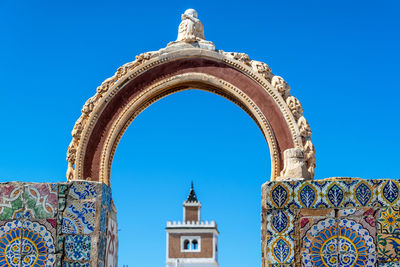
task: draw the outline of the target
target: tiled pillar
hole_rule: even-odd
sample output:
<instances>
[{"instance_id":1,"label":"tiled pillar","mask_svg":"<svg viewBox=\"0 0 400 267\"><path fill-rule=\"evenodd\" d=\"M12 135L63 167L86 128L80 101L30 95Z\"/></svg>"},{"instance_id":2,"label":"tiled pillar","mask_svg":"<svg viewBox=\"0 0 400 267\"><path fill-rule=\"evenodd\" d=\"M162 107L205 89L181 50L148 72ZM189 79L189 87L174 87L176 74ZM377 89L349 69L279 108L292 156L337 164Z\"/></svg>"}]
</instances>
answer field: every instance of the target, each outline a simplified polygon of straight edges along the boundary
<instances>
[{"instance_id":1,"label":"tiled pillar","mask_svg":"<svg viewBox=\"0 0 400 267\"><path fill-rule=\"evenodd\" d=\"M24 183L16 182L0 184L0 266L104 266L106 255L107 233L107 224L110 219L116 220L116 210L112 209L110 188L101 183L80 181L65 183ZM115 261L107 266L117 266Z\"/></svg>"},{"instance_id":2,"label":"tiled pillar","mask_svg":"<svg viewBox=\"0 0 400 267\"><path fill-rule=\"evenodd\" d=\"M268 182L263 185L262 196L262 248L263 266L400 266L400 186L398 181L385 179L375 180L368 180L345 178L308 181Z\"/></svg>"}]
</instances>

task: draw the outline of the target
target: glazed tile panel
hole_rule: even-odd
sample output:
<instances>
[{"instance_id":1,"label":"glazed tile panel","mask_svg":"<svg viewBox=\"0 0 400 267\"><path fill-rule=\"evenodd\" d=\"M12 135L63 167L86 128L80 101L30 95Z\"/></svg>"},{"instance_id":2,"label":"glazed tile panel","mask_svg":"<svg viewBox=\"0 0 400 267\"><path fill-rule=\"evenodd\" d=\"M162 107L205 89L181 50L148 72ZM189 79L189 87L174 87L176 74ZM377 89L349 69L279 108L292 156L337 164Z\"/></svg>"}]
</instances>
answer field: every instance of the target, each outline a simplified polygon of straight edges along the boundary
<instances>
[{"instance_id":1,"label":"glazed tile panel","mask_svg":"<svg viewBox=\"0 0 400 267\"><path fill-rule=\"evenodd\" d=\"M267 182L263 185L262 200L262 244L263 266L391 266L400 266L400 184L398 180L381 179L373 180L353 179L345 178L343 179L334 179L306 181Z\"/></svg>"},{"instance_id":2,"label":"glazed tile panel","mask_svg":"<svg viewBox=\"0 0 400 267\"><path fill-rule=\"evenodd\" d=\"M6 183L0 183L0 266L26 267L31 266L103 266L106 256L107 237L106 239L107 225L110 215L115 219L115 214L111 213L111 192L110 188L101 183L81 181L64 183L22 183L18 182Z\"/></svg>"}]
</instances>

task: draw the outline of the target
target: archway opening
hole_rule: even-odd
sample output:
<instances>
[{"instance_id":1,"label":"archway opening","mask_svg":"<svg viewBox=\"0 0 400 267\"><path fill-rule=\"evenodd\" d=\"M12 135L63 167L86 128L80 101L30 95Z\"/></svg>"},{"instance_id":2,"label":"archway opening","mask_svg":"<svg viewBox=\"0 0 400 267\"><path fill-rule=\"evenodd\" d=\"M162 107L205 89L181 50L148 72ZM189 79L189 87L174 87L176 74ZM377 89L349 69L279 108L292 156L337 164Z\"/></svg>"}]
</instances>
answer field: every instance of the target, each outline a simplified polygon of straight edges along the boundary
<instances>
[{"instance_id":1,"label":"archway opening","mask_svg":"<svg viewBox=\"0 0 400 267\"><path fill-rule=\"evenodd\" d=\"M115 154L111 175L114 200L118 211L119 232L119 264L131 266L165 266L166 241L165 236L166 221L182 220L182 202L186 199L192 179L202 206L201 220L213 220L217 222L220 233L218 244L218 258L221 266L260 266L260 206L261 184L268 180L270 172L269 150L263 135L251 117L233 103L219 96L201 90L188 90L179 92L158 101L142 112L129 127L122 138Z\"/></svg>"}]
</instances>

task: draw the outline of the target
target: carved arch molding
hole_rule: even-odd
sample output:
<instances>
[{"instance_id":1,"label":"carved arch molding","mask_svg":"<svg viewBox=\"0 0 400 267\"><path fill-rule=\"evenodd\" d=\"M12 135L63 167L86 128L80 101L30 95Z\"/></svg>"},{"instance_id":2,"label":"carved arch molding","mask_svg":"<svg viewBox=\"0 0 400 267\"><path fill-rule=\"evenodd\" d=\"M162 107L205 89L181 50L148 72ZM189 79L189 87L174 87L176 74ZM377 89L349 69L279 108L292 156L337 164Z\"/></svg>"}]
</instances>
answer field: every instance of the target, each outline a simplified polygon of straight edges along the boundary
<instances>
[{"instance_id":1,"label":"carved arch molding","mask_svg":"<svg viewBox=\"0 0 400 267\"><path fill-rule=\"evenodd\" d=\"M299 101L289 93L290 87L281 77L273 75L270 68L264 63L252 60L245 54L224 52L220 50L210 50L192 47L185 47L145 53L137 56L135 61L125 64L118 69L114 76L105 80L97 89L96 94L87 101L82 109L82 114L75 124L72 133L72 140L68 148L67 157L68 165L67 180L86 180L99 181L110 185L110 176L112 160L119 141L126 129L139 113L156 101L175 92L190 89L196 89L205 90L221 96L235 103L251 116L262 132L268 144L271 157L271 180L276 180L283 176L284 162L284 152L294 148L301 152L308 178L313 178L315 165L315 150L311 140L311 130L308 123L303 115L303 110Z\"/></svg>"}]
</instances>

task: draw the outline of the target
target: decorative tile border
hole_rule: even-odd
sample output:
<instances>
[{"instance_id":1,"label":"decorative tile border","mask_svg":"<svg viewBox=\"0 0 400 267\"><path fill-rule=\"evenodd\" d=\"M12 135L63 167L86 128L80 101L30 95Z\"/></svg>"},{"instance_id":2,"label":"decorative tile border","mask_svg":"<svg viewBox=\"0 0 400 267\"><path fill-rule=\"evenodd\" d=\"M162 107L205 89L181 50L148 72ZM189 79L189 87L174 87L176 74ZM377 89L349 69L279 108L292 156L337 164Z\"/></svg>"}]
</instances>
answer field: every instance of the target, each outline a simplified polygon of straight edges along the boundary
<instances>
[{"instance_id":1,"label":"decorative tile border","mask_svg":"<svg viewBox=\"0 0 400 267\"><path fill-rule=\"evenodd\" d=\"M294 248L295 244L293 240L285 236L271 236L267 238L267 244L264 249L267 256L267 259L270 264L290 264L294 263Z\"/></svg>"},{"instance_id":2,"label":"decorative tile border","mask_svg":"<svg viewBox=\"0 0 400 267\"><path fill-rule=\"evenodd\" d=\"M265 184L264 183L263 191L265 196L264 198L266 207L269 208L278 209L289 208L290 203L293 201L293 189L291 184L289 183L274 182L270 182Z\"/></svg>"},{"instance_id":3,"label":"decorative tile border","mask_svg":"<svg viewBox=\"0 0 400 267\"><path fill-rule=\"evenodd\" d=\"M278 209L279 210L274 210L270 213L266 215L267 231L268 235L287 235L292 231L294 230L294 217L288 210Z\"/></svg>"},{"instance_id":4,"label":"decorative tile border","mask_svg":"<svg viewBox=\"0 0 400 267\"><path fill-rule=\"evenodd\" d=\"M383 180L379 185L377 191L377 196L378 200L382 202L384 207L385 206L400 206L400 186L399 181L395 180Z\"/></svg>"}]
</instances>

